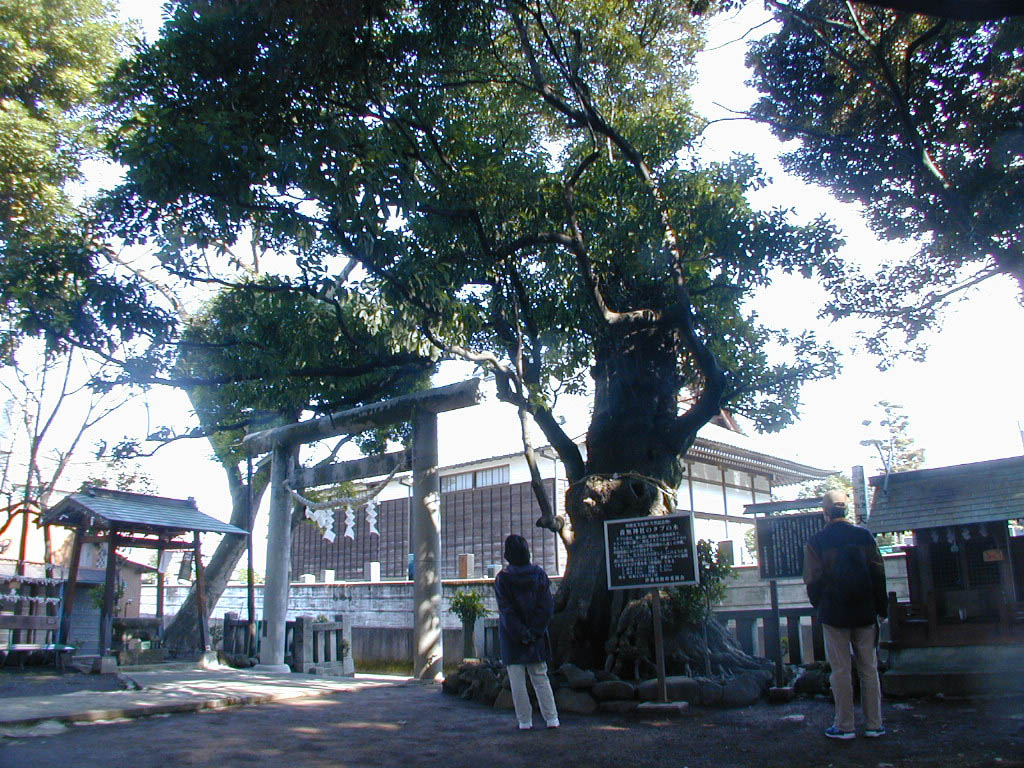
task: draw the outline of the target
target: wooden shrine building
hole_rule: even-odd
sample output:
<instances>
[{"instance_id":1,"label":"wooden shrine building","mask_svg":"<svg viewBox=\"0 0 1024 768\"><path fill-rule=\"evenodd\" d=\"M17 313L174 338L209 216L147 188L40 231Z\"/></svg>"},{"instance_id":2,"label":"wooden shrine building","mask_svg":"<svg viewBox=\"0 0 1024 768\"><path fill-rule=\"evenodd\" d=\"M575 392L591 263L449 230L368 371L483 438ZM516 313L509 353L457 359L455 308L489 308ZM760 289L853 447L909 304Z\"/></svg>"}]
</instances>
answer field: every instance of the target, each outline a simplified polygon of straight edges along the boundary
<instances>
[{"instance_id":1,"label":"wooden shrine building","mask_svg":"<svg viewBox=\"0 0 1024 768\"><path fill-rule=\"evenodd\" d=\"M865 525L875 534L912 532L912 543L905 547L910 601L900 604L890 595L891 645L895 648L956 647L1024 644L1024 521L1024 456L902 473L870 478L874 492L871 514Z\"/></svg>"},{"instance_id":2,"label":"wooden shrine building","mask_svg":"<svg viewBox=\"0 0 1024 768\"><path fill-rule=\"evenodd\" d=\"M200 533L206 532L247 536L246 530L217 520L199 511L193 498L183 500L91 487L66 497L41 515L40 525L60 525L74 530L74 540L67 568L68 574L60 626L60 642L66 643L83 543L100 544L106 552L104 594L99 626L99 652L101 657L112 655L112 629L114 610L118 548L140 548L157 550L159 557L164 551L181 550L191 551L195 570L201 620L197 646L201 650L209 650L208 608L205 604L205 576L201 558ZM158 572L158 597L163 595L163 574ZM158 599L157 614L162 621L162 600Z\"/></svg>"}]
</instances>

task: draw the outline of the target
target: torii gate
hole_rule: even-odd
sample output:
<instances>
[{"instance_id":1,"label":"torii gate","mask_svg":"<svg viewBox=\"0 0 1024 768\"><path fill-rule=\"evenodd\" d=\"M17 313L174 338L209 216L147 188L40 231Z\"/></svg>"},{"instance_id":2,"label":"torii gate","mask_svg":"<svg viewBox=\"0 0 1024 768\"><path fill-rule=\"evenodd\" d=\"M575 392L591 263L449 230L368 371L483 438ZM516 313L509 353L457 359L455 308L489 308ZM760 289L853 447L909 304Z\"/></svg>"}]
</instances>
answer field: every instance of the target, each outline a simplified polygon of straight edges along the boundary
<instances>
[{"instance_id":1,"label":"torii gate","mask_svg":"<svg viewBox=\"0 0 1024 768\"><path fill-rule=\"evenodd\" d=\"M348 410L311 420L254 433L243 438L243 448L252 456L272 451L270 510L263 612L266 635L261 645L260 668L266 671L290 672L284 661L291 544L291 499L289 490L314 484L306 473L301 477L293 477L299 446L325 438L360 432L400 422L413 422L412 468L413 472L412 528L411 541L414 558L414 677L433 681L442 678L442 647L441 614L442 586L439 570L441 554L440 517L440 478L438 473L437 414L472 406L481 401L480 382L477 378ZM350 470L333 476L330 471L346 465L335 465L317 473L317 485L354 478ZM385 474L406 458L404 452L377 458L387 460L377 469Z\"/></svg>"}]
</instances>

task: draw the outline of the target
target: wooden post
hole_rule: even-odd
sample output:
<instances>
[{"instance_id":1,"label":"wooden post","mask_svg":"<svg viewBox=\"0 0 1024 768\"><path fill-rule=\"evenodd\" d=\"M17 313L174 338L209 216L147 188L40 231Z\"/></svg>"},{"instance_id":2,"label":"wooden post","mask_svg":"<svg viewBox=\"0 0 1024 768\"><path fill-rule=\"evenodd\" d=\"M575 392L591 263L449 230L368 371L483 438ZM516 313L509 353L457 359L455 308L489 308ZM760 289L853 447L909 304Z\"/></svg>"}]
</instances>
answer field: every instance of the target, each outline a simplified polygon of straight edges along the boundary
<instances>
[{"instance_id":1,"label":"wooden post","mask_svg":"<svg viewBox=\"0 0 1024 768\"><path fill-rule=\"evenodd\" d=\"M260 668L264 671L287 672L291 669L285 664L287 603L289 587L291 542L291 497L285 485L290 473L296 450L292 445L283 444L274 446L272 459L270 511L263 610L264 636L260 651Z\"/></svg>"},{"instance_id":2,"label":"wooden post","mask_svg":"<svg viewBox=\"0 0 1024 768\"><path fill-rule=\"evenodd\" d=\"M824 641L822 625L816 612L812 616L812 644L814 659L816 661L826 661L824 646Z\"/></svg>"},{"instance_id":3,"label":"wooden post","mask_svg":"<svg viewBox=\"0 0 1024 768\"><path fill-rule=\"evenodd\" d=\"M299 673L307 673L313 664L314 652L313 646L314 642L313 623L313 616L304 615L297 617L293 637L293 664Z\"/></svg>"},{"instance_id":4,"label":"wooden post","mask_svg":"<svg viewBox=\"0 0 1024 768\"><path fill-rule=\"evenodd\" d=\"M253 539L253 532L256 511L254 501L252 459L250 455L247 459L248 478L247 497L247 619L245 653L249 658L255 655L257 639L256 634L256 620L255 597Z\"/></svg>"},{"instance_id":5,"label":"wooden post","mask_svg":"<svg viewBox=\"0 0 1024 768\"><path fill-rule=\"evenodd\" d=\"M163 561L164 549L161 547L157 549L157 576L156 615L159 621L158 632L158 639L162 647L164 631L164 619L165 607L164 603L165 577L165 569L163 566Z\"/></svg>"},{"instance_id":6,"label":"wooden post","mask_svg":"<svg viewBox=\"0 0 1024 768\"><path fill-rule=\"evenodd\" d=\"M68 576L64 586L60 627L58 635L60 644L67 644L70 630L70 619L73 607L75 593L77 588L78 570L81 557L82 544L86 532L80 527L75 527L72 548L70 559Z\"/></svg>"},{"instance_id":7,"label":"wooden post","mask_svg":"<svg viewBox=\"0 0 1024 768\"><path fill-rule=\"evenodd\" d=\"M439 680L442 676L443 649L442 644L441 619L442 586L439 572L441 561L440 510L440 481L437 464L437 413L418 409L413 418L413 470L414 478L412 535L414 558L414 663L413 676L422 680Z\"/></svg>"},{"instance_id":8,"label":"wooden post","mask_svg":"<svg viewBox=\"0 0 1024 768\"><path fill-rule=\"evenodd\" d=\"M112 621L113 617L116 575L116 545L117 533L112 527L108 532L107 555L104 596L100 624L99 649L101 657L112 655Z\"/></svg>"},{"instance_id":9,"label":"wooden post","mask_svg":"<svg viewBox=\"0 0 1024 768\"><path fill-rule=\"evenodd\" d=\"M782 659L780 637L780 626L781 622L778 595L778 582L773 579L769 581L770 592L771 614L765 625L765 640L767 655L774 663L775 673L775 686L782 686Z\"/></svg>"},{"instance_id":10,"label":"wooden post","mask_svg":"<svg viewBox=\"0 0 1024 768\"><path fill-rule=\"evenodd\" d=\"M787 615L787 632L789 663L795 665L801 665L803 656L801 645L801 619L799 615L791 613Z\"/></svg>"},{"instance_id":11,"label":"wooden post","mask_svg":"<svg viewBox=\"0 0 1024 768\"><path fill-rule=\"evenodd\" d=\"M208 612L206 594L205 569L202 563L201 552L200 535L198 531L194 531L194 558L196 578L196 590L198 618L198 625L200 636L200 651L204 653L211 650Z\"/></svg>"},{"instance_id":12,"label":"wooden post","mask_svg":"<svg viewBox=\"0 0 1024 768\"><path fill-rule=\"evenodd\" d=\"M661 609L660 591L657 587L651 590L655 654L658 678L658 701L664 703L668 701L665 668L664 644Z\"/></svg>"}]
</instances>

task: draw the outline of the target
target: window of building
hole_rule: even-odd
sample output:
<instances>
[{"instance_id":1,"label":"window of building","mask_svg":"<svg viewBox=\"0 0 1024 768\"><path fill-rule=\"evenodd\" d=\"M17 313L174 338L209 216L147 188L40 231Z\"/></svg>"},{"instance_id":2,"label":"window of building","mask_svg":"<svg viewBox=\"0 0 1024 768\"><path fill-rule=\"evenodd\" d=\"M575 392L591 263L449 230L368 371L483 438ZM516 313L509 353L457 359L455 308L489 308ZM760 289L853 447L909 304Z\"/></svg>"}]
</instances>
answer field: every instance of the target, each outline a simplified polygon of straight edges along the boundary
<instances>
[{"instance_id":1,"label":"window of building","mask_svg":"<svg viewBox=\"0 0 1024 768\"><path fill-rule=\"evenodd\" d=\"M509 484L509 465L498 466L472 472L467 472L441 476L441 489L442 493L466 490L504 484Z\"/></svg>"},{"instance_id":2,"label":"window of building","mask_svg":"<svg viewBox=\"0 0 1024 768\"><path fill-rule=\"evenodd\" d=\"M474 472L474 487L478 488L483 487L497 485L508 484L509 480L509 465L503 465L503 466L491 468Z\"/></svg>"},{"instance_id":3,"label":"window of building","mask_svg":"<svg viewBox=\"0 0 1024 768\"><path fill-rule=\"evenodd\" d=\"M937 588L964 588L958 553L951 543L942 541L929 544L929 554L932 565L932 574L934 583Z\"/></svg>"},{"instance_id":4,"label":"window of building","mask_svg":"<svg viewBox=\"0 0 1024 768\"><path fill-rule=\"evenodd\" d=\"M996 542L992 536L981 538L972 538L964 543L964 552L967 564L968 580L972 587L978 587L999 585L1001 581L999 562L985 559L985 553L996 550Z\"/></svg>"}]
</instances>

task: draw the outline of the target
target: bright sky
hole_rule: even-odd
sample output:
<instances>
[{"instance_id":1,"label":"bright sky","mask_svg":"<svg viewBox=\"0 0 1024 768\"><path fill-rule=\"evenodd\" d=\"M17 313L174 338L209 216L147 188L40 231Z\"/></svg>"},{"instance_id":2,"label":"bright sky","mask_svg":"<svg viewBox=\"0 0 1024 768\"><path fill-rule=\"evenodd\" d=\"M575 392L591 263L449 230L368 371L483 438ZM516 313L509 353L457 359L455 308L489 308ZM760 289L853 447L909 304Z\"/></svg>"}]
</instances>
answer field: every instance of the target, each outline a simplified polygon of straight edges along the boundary
<instances>
[{"instance_id":1,"label":"bright sky","mask_svg":"<svg viewBox=\"0 0 1024 768\"><path fill-rule=\"evenodd\" d=\"M846 356L844 373L836 380L809 384L803 391L803 417L797 425L760 441L766 451L813 465L847 471L853 464L864 464L872 474L878 466L877 455L859 442L878 435L861 425L864 418L879 419L873 404L883 399L904 405L916 442L926 450L927 466L940 466L1017 455L1024 452L1018 421L1024 420L1021 383L1024 379L1024 361L1015 342L1009 342L1024 325L1024 310L1017 304L1010 280L991 280L948 315L942 331L930 337L931 349L926 363L903 362L884 372L877 371L875 360L863 353ZM839 223L848 242L845 257L875 263L902 246L878 242L862 222L855 207L838 204L822 189L810 187L783 174L775 158L781 146L766 129L746 121L717 123L706 134L708 157L724 157L736 150L756 154L775 182L758 195L757 204L795 206L802 219L825 213ZM188 441L164 449L144 466L157 482L160 493L170 496L196 496L202 510L225 520L230 510L223 471L210 460L211 452L205 441ZM786 280L773 287L757 309L767 321L797 328L812 327L845 350L851 346L858 324L824 325L814 317L818 307L828 298L821 289L804 281ZM748 106L754 94L744 87L743 43L733 43L705 55L701 63L703 78L693 95L698 105L709 117L724 114L712 104L717 101L734 110ZM736 19L715 23L710 46L720 46L739 37L759 20L759 4L753 3ZM169 413L186 413L189 405L182 395L164 393L152 398L153 428ZM142 16L150 36L159 24L159 5L148 1L121 0L128 15ZM499 446L479 446L480 457L505 452L507 439ZM265 548L256 546L257 569L262 570ZM144 415L139 415L134 425L141 434ZM583 424L576 412L570 422ZM507 422L514 431L515 419Z\"/></svg>"}]
</instances>

